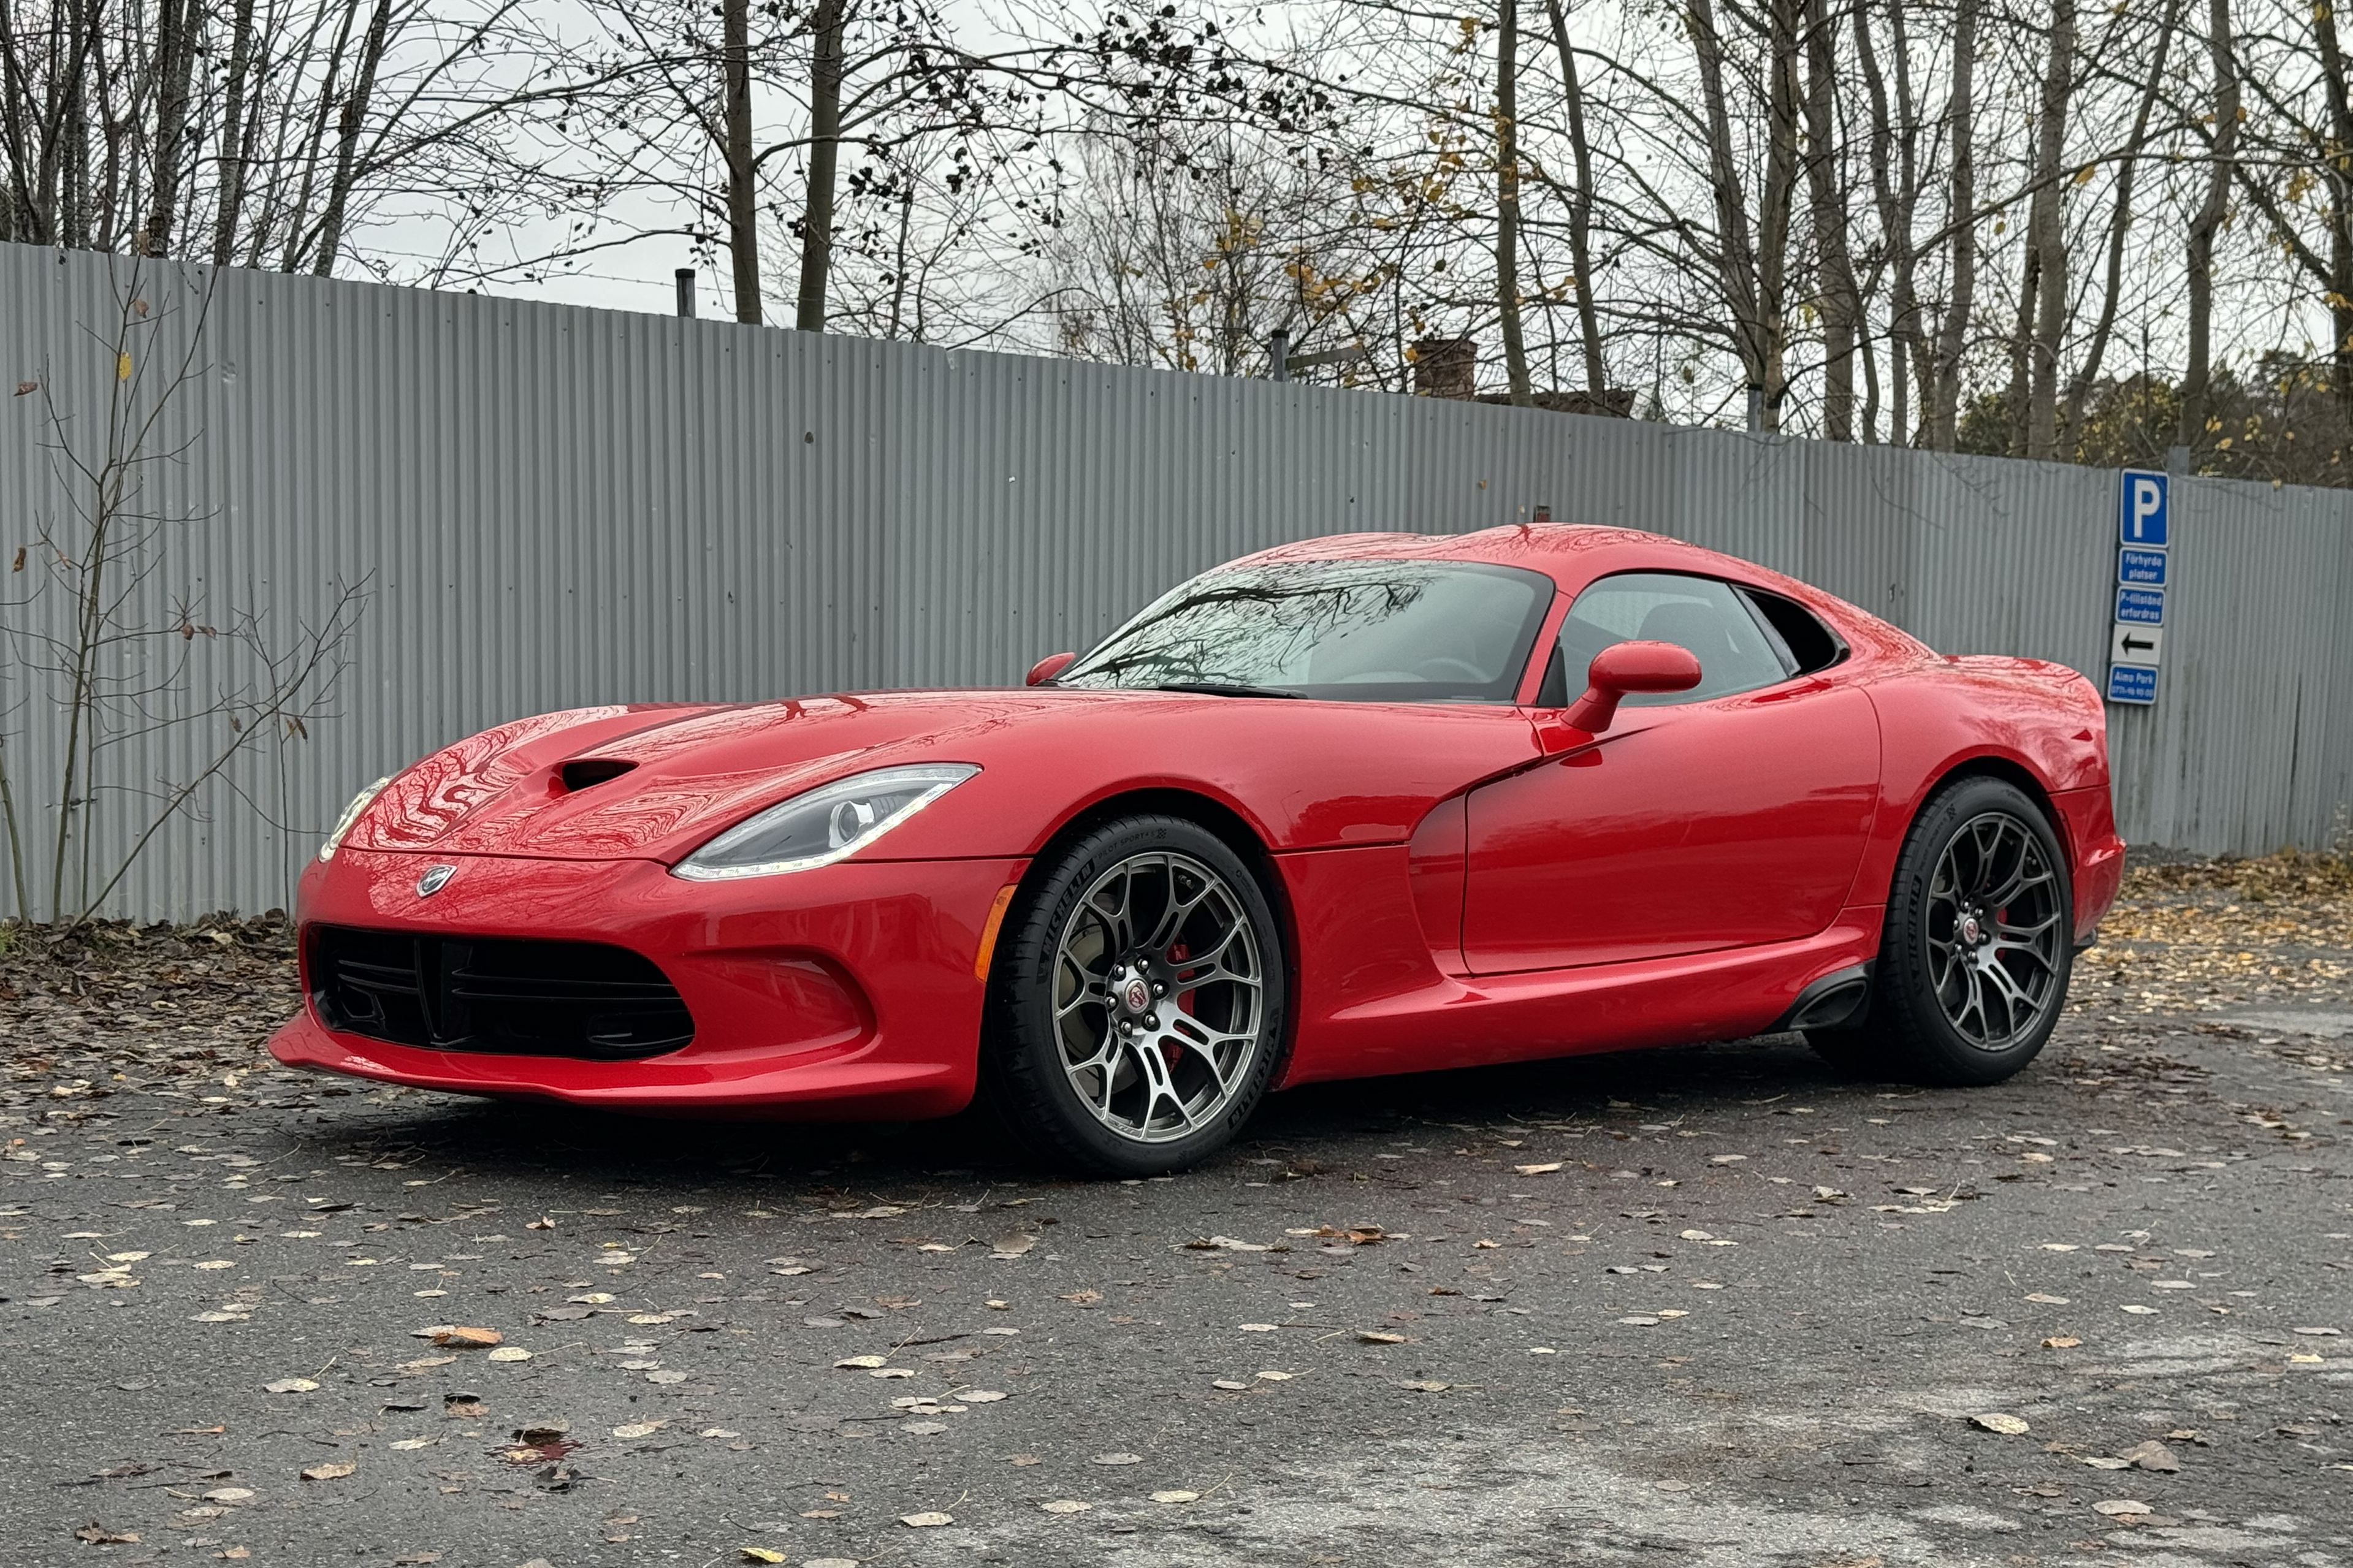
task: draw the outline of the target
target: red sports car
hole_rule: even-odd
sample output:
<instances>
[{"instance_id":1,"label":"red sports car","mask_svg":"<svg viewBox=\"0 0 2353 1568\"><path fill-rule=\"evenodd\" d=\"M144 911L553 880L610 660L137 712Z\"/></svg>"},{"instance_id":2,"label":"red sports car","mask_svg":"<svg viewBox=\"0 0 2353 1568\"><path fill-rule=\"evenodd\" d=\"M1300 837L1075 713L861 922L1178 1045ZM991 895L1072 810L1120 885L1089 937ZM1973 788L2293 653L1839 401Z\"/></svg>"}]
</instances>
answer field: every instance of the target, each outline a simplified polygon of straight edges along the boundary
<instances>
[{"instance_id":1,"label":"red sports car","mask_svg":"<svg viewBox=\"0 0 2353 1568\"><path fill-rule=\"evenodd\" d=\"M1122 1175L1175 1170L1220 1146L1273 1086L1795 1029L1842 1068L1957 1085L2003 1080L2040 1050L2120 876L2100 698L2076 672L2031 658L1946 657L1832 595L1736 559L1637 531L1537 524L1457 536L1351 534L1266 550L1185 582L1083 655L1045 658L1020 688L844 694L739 704L611 705L518 720L451 745L361 793L302 879L298 907L308 1006L271 1043L284 1062L433 1089L653 1110L849 1117L942 1117L982 1097L1050 1158Z\"/></svg>"}]
</instances>

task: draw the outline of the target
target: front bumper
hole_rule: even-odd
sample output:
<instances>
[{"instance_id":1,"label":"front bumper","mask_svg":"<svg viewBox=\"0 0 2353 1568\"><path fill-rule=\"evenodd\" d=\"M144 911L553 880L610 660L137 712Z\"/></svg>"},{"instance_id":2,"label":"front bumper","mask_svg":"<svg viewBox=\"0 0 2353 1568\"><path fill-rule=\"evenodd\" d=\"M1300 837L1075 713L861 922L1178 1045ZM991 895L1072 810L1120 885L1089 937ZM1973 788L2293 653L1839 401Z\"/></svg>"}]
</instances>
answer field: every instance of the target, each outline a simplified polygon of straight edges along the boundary
<instances>
[{"instance_id":1,"label":"front bumper","mask_svg":"<svg viewBox=\"0 0 2353 1568\"><path fill-rule=\"evenodd\" d=\"M1023 868L1019 858L843 862L805 872L719 883L684 881L650 860L575 861L344 850L305 871L298 897L298 921L376 930L615 943L651 959L676 987L695 1020L691 1042L659 1056L619 1061L441 1049L397 1044L329 1028L306 994L305 1009L270 1039L272 1054L287 1064L423 1088L493 1096L542 1098L617 1109L854 1118L921 1118L953 1114L973 1094L984 989L975 959L993 900ZM417 877L437 862L458 868L438 893L418 897Z\"/></svg>"}]
</instances>

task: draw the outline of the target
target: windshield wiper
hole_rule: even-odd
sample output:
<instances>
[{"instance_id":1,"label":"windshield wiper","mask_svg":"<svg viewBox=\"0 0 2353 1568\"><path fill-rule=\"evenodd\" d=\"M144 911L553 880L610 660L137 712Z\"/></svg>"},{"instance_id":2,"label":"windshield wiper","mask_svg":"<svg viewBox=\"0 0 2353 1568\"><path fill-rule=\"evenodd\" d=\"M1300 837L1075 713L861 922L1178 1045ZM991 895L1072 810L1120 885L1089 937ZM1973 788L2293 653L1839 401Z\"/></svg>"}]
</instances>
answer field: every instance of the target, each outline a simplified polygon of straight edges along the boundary
<instances>
[{"instance_id":1,"label":"windshield wiper","mask_svg":"<svg viewBox=\"0 0 2353 1568\"><path fill-rule=\"evenodd\" d=\"M1299 700L1303 694L1293 691L1246 684L1185 681L1158 684L1150 689L1162 691L1198 694Z\"/></svg>"}]
</instances>

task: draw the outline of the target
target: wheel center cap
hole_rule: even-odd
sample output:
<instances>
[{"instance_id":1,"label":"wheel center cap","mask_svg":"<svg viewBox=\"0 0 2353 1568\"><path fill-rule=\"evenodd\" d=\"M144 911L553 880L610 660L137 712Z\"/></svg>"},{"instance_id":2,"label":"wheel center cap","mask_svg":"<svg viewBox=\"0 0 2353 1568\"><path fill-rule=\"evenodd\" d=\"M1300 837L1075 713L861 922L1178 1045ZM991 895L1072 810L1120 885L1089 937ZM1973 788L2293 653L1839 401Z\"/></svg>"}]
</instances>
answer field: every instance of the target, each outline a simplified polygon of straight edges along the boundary
<instances>
[{"instance_id":1,"label":"wheel center cap","mask_svg":"<svg viewBox=\"0 0 2353 1568\"><path fill-rule=\"evenodd\" d=\"M1978 917L1973 913L1965 917L1960 924L1960 935L1965 942L1974 944L1981 940L1982 929Z\"/></svg>"},{"instance_id":2,"label":"wheel center cap","mask_svg":"<svg viewBox=\"0 0 2353 1568\"><path fill-rule=\"evenodd\" d=\"M1151 992L1146 981L1140 976L1131 975L1121 986L1118 993L1121 1003L1129 1013L1140 1015L1148 1010L1151 1000Z\"/></svg>"}]
</instances>

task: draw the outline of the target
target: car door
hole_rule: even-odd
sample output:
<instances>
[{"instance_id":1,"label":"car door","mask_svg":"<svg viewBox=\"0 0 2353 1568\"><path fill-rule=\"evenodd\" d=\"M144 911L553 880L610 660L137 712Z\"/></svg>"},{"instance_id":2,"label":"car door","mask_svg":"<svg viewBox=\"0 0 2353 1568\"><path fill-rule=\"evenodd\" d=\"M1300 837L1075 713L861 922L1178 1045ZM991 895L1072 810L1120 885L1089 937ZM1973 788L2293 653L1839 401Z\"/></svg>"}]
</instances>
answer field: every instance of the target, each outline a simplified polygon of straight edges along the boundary
<instances>
[{"instance_id":1,"label":"car door","mask_svg":"<svg viewBox=\"0 0 2353 1568\"><path fill-rule=\"evenodd\" d=\"M1701 660L1702 684L1689 692L1628 697L1602 736L1472 792L1468 799L1463 948L1472 973L1503 973L1611 963L1798 939L1826 928L1846 900L1877 803L1878 731L1868 697L1838 676L1836 637L1816 625L1831 668L1809 668L1765 613L1756 591L1699 575L1642 572L1599 578L1580 594L1565 619L1540 704L1560 705L1582 689L1582 671L1598 648L1632 637L1678 642ZM1810 615L1786 599L1772 601L1775 616Z\"/></svg>"}]
</instances>

